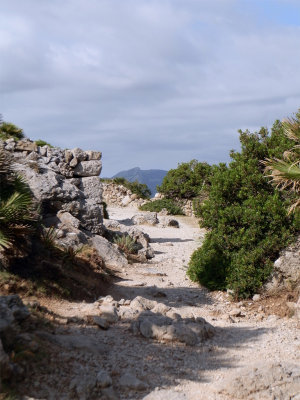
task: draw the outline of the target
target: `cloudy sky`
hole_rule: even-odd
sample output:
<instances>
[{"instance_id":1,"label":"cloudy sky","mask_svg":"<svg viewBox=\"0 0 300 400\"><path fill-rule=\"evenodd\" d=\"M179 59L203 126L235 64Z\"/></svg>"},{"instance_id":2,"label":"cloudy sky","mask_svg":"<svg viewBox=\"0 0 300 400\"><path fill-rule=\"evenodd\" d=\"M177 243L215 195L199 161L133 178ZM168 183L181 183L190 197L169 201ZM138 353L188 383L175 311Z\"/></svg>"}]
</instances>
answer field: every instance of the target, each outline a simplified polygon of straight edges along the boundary
<instances>
[{"instance_id":1,"label":"cloudy sky","mask_svg":"<svg viewBox=\"0 0 300 400\"><path fill-rule=\"evenodd\" d=\"M228 160L228 150L239 147L237 130L248 128L253 131L261 126L270 126L275 119L291 115L300 107L300 0L25 0L0 0L0 112L5 120L20 126L31 139L40 138L63 148L79 147L103 151L103 176L111 176L119 171L137 166L146 169L154 168L165 169L175 168L179 162L195 159L212 163Z\"/></svg>"}]
</instances>

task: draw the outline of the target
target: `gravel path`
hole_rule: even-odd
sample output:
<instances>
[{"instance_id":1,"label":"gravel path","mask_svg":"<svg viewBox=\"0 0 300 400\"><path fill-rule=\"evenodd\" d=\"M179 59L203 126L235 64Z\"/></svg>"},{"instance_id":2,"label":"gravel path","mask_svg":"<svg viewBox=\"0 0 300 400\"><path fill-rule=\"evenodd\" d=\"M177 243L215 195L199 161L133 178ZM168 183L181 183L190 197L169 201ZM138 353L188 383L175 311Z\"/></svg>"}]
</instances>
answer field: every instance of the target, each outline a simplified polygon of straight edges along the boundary
<instances>
[{"instance_id":1,"label":"gravel path","mask_svg":"<svg viewBox=\"0 0 300 400\"><path fill-rule=\"evenodd\" d=\"M33 370L24 384L24 393L39 399L128 399L163 400L262 399L299 399L300 387L300 334L296 320L267 315L261 310L252 308L251 302L232 303L226 294L219 292L211 293L188 280L186 273L188 261L193 251L201 245L205 232L199 228L196 220L188 217L176 217L180 225L179 229L170 227L139 225L139 229L149 234L155 257L146 264L133 264L116 272L119 278L108 290L115 301L132 300L137 296L164 304L185 319L201 317L215 327L215 336L193 347L177 342L162 342L133 334L129 319L121 319L106 330L80 322L95 311L95 304L48 300L43 304L57 316L56 321L60 322L54 330L56 334L48 338L41 333L42 340L52 340L53 344L42 375L36 378L37 371ZM101 371L105 371L112 378L112 386L96 391L89 387L89 381ZM126 208L108 208L109 218L125 222L138 211ZM273 371L271 384L265 375L267 371ZM163 296L153 297L154 290L163 292ZM246 380L238 381L246 370ZM284 379L291 379L291 389ZM125 383L135 379L131 386ZM283 370L276 366L279 362Z\"/></svg>"}]
</instances>

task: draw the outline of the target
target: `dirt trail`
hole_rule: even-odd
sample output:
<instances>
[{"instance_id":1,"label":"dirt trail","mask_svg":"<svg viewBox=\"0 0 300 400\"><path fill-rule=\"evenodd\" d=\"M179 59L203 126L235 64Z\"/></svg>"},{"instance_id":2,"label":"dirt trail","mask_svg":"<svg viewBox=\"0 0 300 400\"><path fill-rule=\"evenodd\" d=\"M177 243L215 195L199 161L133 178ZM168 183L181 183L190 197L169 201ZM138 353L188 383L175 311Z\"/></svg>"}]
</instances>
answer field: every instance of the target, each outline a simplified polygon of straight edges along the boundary
<instances>
[{"instance_id":1,"label":"dirt trail","mask_svg":"<svg viewBox=\"0 0 300 400\"><path fill-rule=\"evenodd\" d=\"M155 257L146 264L133 264L122 270L115 271L119 278L108 290L115 300L132 300L137 296L156 301L170 307L183 318L202 317L216 328L214 336L203 343L195 346L189 346L179 342L164 343L133 334L130 329L130 320L121 319L105 331L82 322L87 315L93 314L94 304L49 300L45 301L43 305L55 314L56 326L53 330L53 347L44 365L43 375L33 370L24 384L24 393L39 399L100 399L113 399L182 400L198 400L248 398L274 398L252 395L248 397L235 397L229 392L220 392L219 387L227 380L239 376L245 367L262 364L267 366L274 362L289 363L300 365L300 335L296 320L265 315L263 311L253 310L251 302L233 304L226 294L218 292L212 294L187 279L186 270L191 253L201 245L205 232L200 230L196 221L188 217L178 217L180 228L140 225L139 228L150 235ZM112 378L112 386L99 392L98 397L88 393L90 377L97 375L100 370L105 370ZM125 222L138 211L131 209L110 208L109 212L110 218ZM141 387L130 388L122 383L128 373L142 383ZM163 291L163 297L153 297L153 288ZM50 339L41 334L41 339ZM72 318L66 325L67 318Z\"/></svg>"}]
</instances>

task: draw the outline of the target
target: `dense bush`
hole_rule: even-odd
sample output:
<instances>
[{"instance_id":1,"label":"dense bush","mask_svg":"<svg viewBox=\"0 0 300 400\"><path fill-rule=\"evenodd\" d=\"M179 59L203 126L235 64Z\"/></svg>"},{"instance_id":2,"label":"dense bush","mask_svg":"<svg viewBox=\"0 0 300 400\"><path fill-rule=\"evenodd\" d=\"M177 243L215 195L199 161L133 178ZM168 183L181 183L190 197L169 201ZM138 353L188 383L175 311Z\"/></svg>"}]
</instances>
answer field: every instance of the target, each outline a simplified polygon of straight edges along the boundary
<instances>
[{"instance_id":1,"label":"dense bush","mask_svg":"<svg viewBox=\"0 0 300 400\"><path fill-rule=\"evenodd\" d=\"M108 179L102 179L102 181L107 182L112 182L118 185L122 185L138 196L138 198L146 199L150 199L151 192L147 185L146 184L142 184L137 181L131 182L122 177L116 177L118 178Z\"/></svg>"},{"instance_id":2,"label":"dense bush","mask_svg":"<svg viewBox=\"0 0 300 400\"><path fill-rule=\"evenodd\" d=\"M12 138L16 140L19 140L24 138L25 136L22 129L11 123L2 121L1 116L0 117L0 139L5 140Z\"/></svg>"},{"instance_id":3,"label":"dense bush","mask_svg":"<svg viewBox=\"0 0 300 400\"><path fill-rule=\"evenodd\" d=\"M193 160L187 163L183 163L179 164L177 168L169 170L163 180L162 184L157 187L158 192L162 193L168 198L179 198L190 199L195 197L199 195L206 187L209 183L210 180L211 168L209 164L202 162L198 162L197 160Z\"/></svg>"},{"instance_id":4,"label":"dense bush","mask_svg":"<svg viewBox=\"0 0 300 400\"><path fill-rule=\"evenodd\" d=\"M174 200L170 199L158 199L160 200L155 200L145 204L140 207L140 210L145 211L159 212L163 210L161 209L165 209L167 210L169 215L184 215L184 214L180 206Z\"/></svg>"},{"instance_id":5,"label":"dense bush","mask_svg":"<svg viewBox=\"0 0 300 400\"><path fill-rule=\"evenodd\" d=\"M276 121L272 129L271 134L263 127L259 133L240 132L241 152L231 152L231 162L228 167L224 164L212 167L211 184L209 198L198 209L199 216L202 220L202 226L210 229L202 247L194 252L190 260L188 274L191 279L198 281L212 290L230 288L234 291L236 297L248 297L259 289L270 273L274 260L278 257L279 251L285 247L294 237L300 227L300 218L299 213L292 216L287 215L287 205L291 200L285 194L280 192L270 185L263 174L263 167L261 160L270 157L277 157L291 147L291 141L284 135L281 123Z\"/></svg>"},{"instance_id":6,"label":"dense bush","mask_svg":"<svg viewBox=\"0 0 300 400\"><path fill-rule=\"evenodd\" d=\"M53 148L53 146L47 142L41 139L36 140L35 142L37 146L41 146L41 147L46 145L50 147L51 148Z\"/></svg>"}]
</instances>

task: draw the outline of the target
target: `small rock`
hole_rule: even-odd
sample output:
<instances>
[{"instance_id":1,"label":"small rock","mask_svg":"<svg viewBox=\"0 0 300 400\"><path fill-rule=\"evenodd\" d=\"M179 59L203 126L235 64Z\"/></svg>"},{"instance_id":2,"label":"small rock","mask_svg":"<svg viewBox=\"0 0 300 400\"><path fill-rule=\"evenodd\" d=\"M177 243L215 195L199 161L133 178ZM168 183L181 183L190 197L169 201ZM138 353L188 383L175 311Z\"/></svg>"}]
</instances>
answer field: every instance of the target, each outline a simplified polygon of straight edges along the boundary
<instances>
[{"instance_id":1,"label":"small rock","mask_svg":"<svg viewBox=\"0 0 300 400\"><path fill-rule=\"evenodd\" d=\"M259 301L261 298L262 297L258 294L255 294L252 298L253 301Z\"/></svg>"},{"instance_id":2,"label":"small rock","mask_svg":"<svg viewBox=\"0 0 300 400\"><path fill-rule=\"evenodd\" d=\"M112 384L112 379L108 372L104 370L100 370L97 375L96 382L97 382L97 386L101 388L105 388L111 386Z\"/></svg>"},{"instance_id":3,"label":"small rock","mask_svg":"<svg viewBox=\"0 0 300 400\"><path fill-rule=\"evenodd\" d=\"M99 309L101 317L111 323L117 322L118 320L118 315L116 307L112 305L106 304L102 304Z\"/></svg>"},{"instance_id":4,"label":"small rock","mask_svg":"<svg viewBox=\"0 0 300 400\"><path fill-rule=\"evenodd\" d=\"M92 319L93 323L100 327L102 329L106 330L108 329L110 325L107 319L102 318L98 316L92 316Z\"/></svg>"},{"instance_id":5,"label":"small rock","mask_svg":"<svg viewBox=\"0 0 300 400\"><path fill-rule=\"evenodd\" d=\"M241 310L238 308L236 308L234 309L229 312L229 316L236 317L241 316Z\"/></svg>"},{"instance_id":6,"label":"small rock","mask_svg":"<svg viewBox=\"0 0 300 400\"><path fill-rule=\"evenodd\" d=\"M143 382L134 375L130 373L126 373L120 378L119 382L118 382L121 387L123 387L135 390L143 390L147 389L148 385L147 384Z\"/></svg>"},{"instance_id":7,"label":"small rock","mask_svg":"<svg viewBox=\"0 0 300 400\"><path fill-rule=\"evenodd\" d=\"M125 299L122 298L118 303L120 305L124 305L125 303Z\"/></svg>"}]
</instances>

